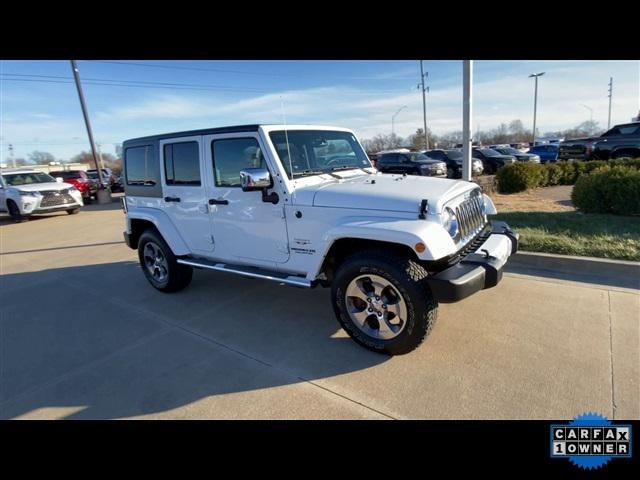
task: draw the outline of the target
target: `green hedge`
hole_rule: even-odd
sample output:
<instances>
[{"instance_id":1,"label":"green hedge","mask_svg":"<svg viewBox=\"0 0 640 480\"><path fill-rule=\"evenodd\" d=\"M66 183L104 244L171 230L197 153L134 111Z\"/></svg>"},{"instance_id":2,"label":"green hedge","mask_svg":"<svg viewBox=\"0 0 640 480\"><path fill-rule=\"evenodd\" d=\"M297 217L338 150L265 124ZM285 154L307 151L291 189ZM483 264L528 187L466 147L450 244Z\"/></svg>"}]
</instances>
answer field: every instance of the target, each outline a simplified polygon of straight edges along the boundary
<instances>
[{"instance_id":1,"label":"green hedge","mask_svg":"<svg viewBox=\"0 0 640 480\"><path fill-rule=\"evenodd\" d=\"M590 174L580 176L576 183L572 192L572 202L580 210L586 213L610 213L624 215L640 215L640 170L629 166L604 166L594 170Z\"/></svg>"},{"instance_id":2,"label":"green hedge","mask_svg":"<svg viewBox=\"0 0 640 480\"><path fill-rule=\"evenodd\" d=\"M625 167L634 170L640 170L640 158L631 160L587 161L562 161L554 163L538 164L519 162L500 168L497 173L498 192L503 193L514 193L537 187L560 185L574 185L581 176L605 167Z\"/></svg>"}]
</instances>

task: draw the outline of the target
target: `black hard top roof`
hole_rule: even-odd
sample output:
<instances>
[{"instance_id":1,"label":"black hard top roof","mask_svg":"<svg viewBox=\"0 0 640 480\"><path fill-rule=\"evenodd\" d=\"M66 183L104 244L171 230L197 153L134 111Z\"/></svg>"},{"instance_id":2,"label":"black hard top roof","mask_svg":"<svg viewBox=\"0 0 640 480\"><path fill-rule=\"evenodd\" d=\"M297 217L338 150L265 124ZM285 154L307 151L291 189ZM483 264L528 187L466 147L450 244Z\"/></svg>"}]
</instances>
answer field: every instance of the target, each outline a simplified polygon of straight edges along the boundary
<instances>
[{"instance_id":1,"label":"black hard top roof","mask_svg":"<svg viewBox=\"0 0 640 480\"><path fill-rule=\"evenodd\" d=\"M248 125L242 125L222 127L177 132L174 132L130 139L125 141L124 144L150 142L170 138L215 134L224 133L251 132L257 131L259 127L266 124L252 124Z\"/></svg>"}]
</instances>

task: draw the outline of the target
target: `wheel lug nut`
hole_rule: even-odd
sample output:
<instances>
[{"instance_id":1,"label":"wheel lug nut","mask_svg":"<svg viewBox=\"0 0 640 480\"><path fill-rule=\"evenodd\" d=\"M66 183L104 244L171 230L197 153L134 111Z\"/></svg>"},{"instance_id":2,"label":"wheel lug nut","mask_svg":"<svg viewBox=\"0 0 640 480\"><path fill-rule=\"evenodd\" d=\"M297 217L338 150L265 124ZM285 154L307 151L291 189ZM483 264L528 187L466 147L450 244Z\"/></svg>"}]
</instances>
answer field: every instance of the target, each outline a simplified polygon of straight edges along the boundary
<instances>
[{"instance_id":1,"label":"wheel lug nut","mask_svg":"<svg viewBox=\"0 0 640 480\"><path fill-rule=\"evenodd\" d=\"M382 312L378 311L377 314L377 316L380 316L378 317L382 316Z\"/></svg>"},{"instance_id":2,"label":"wheel lug nut","mask_svg":"<svg viewBox=\"0 0 640 480\"><path fill-rule=\"evenodd\" d=\"M370 297L368 299L367 297L367 302L371 303L371 301L372 301Z\"/></svg>"},{"instance_id":3,"label":"wheel lug nut","mask_svg":"<svg viewBox=\"0 0 640 480\"><path fill-rule=\"evenodd\" d=\"M373 309L372 308L368 308L368 312L373 312Z\"/></svg>"}]
</instances>

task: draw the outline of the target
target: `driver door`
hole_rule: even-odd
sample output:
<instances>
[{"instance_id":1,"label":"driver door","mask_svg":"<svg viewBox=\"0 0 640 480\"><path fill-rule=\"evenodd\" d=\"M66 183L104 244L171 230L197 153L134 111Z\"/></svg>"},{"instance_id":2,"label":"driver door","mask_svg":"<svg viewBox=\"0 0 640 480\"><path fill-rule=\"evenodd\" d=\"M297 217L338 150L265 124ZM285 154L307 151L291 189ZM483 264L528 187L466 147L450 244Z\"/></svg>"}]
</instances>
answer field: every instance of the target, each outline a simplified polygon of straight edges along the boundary
<instances>
[{"instance_id":1,"label":"driver door","mask_svg":"<svg viewBox=\"0 0 640 480\"><path fill-rule=\"evenodd\" d=\"M211 230L215 245L216 257L232 263L257 263L274 268L274 264L283 263L289 259L289 249L284 207L284 197L279 189L280 183L274 179L274 187L268 192L277 192L280 198L277 203L264 202L261 191L243 192L240 183L240 171L245 168L266 168L270 170L272 178L276 178L264 154L265 150L258 135L249 133L210 135L204 137L205 157L207 165L209 209Z\"/></svg>"}]
</instances>

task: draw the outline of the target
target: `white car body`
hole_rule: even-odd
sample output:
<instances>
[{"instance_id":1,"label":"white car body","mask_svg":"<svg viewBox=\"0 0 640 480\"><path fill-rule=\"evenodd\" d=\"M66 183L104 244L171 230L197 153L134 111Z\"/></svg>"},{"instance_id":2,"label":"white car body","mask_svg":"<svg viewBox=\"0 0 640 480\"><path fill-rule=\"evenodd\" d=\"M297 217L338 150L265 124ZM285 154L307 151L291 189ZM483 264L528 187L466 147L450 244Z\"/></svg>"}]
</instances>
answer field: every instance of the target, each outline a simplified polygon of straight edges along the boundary
<instances>
[{"instance_id":1,"label":"white car body","mask_svg":"<svg viewBox=\"0 0 640 480\"><path fill-rule=\"evenodd\" d=\"M9 202L13 202L17 206L20 215L26 217L32 214L41 214L69 210L74 210L83 206L82 194L71 184L54 181L50 182L42 182L14 185L10 185L7 177L22 174L34 174L43 175L42 172L29 169L18 169L14 170L1 170L0 175L0 211L10 212Z\"/></svg>"},{"instance_id":2,"label":"white car body","mask_svg":"<svg viewBox=\"0 0 640 480\"><path fill-rule=\"evenodd\" d=\"M437 302L456 302L480 290L497 285L508 257L517 251L518 237L504 222L489 222L487 215L497 213L492 202L475 183L431 177L380 173L372 166L364 150L351 130L333 127L290 125L248 125L165 134L124 141L125 195L123 205L126 215L125 241L130 248L137 249L142 272L153 287L166 293L179 291L191 283L193 268L216 270L303 287L331 286L332 305L339 323L356 342L369 349L391 355L404 354L416 348L429 333L437 314Z\"/></svg>"},{"instance_id":3,"label":"white car body","mask_svg":"<svg viewBox=\"0 0 640 480\"><path fill-rule=\"evenodd\" d=\"M427 177L380 174L369 164L363 169L355 169L293 179L289 178L269 137L269 132L285 130L284 125L259 125L252 131L201 131L189 132L130 140L123 146L158 142L160 153L164 144L179 141L198 141L201 153L200 164L202 183L201 187L166 185L164 169L160 168L162 193L154 196L139 196L132 193L130 185L125 185L126 236L128 243L136 234L133 224L137 220L153 224L162 235L176 256L207 260L219 264L257 267L303 278L310 283L322 278L322 264L332 245L342 239L367 239L403 245L414 251L420 260L435 261L457 253L481 228L470 229L467 236L455 241L443 226L444 207L456 208L472 194L480 194L484 227L487 214L497 213L490 198L481 194L477 184L462 181ZM217 139L242 138L255 138L259 143L274 181L273 189L281 198L277 204L263 202L259 192L245 192L239 188L217 187L213 181L211 142ZM515 248L511 239L503 235L490 235L501 240L496 252L503 264ZM352 132L344 128L302 125L287 125L287 131L318 130ZM418 219L422 200L426 200L428 205L423 219ZM209 199L224 199L228 205L209 205ZM168 202L164 199L180 197L180 202ZM418 252L414 248L421 242L425 250Z\"/></svg>"}]
</instances>

